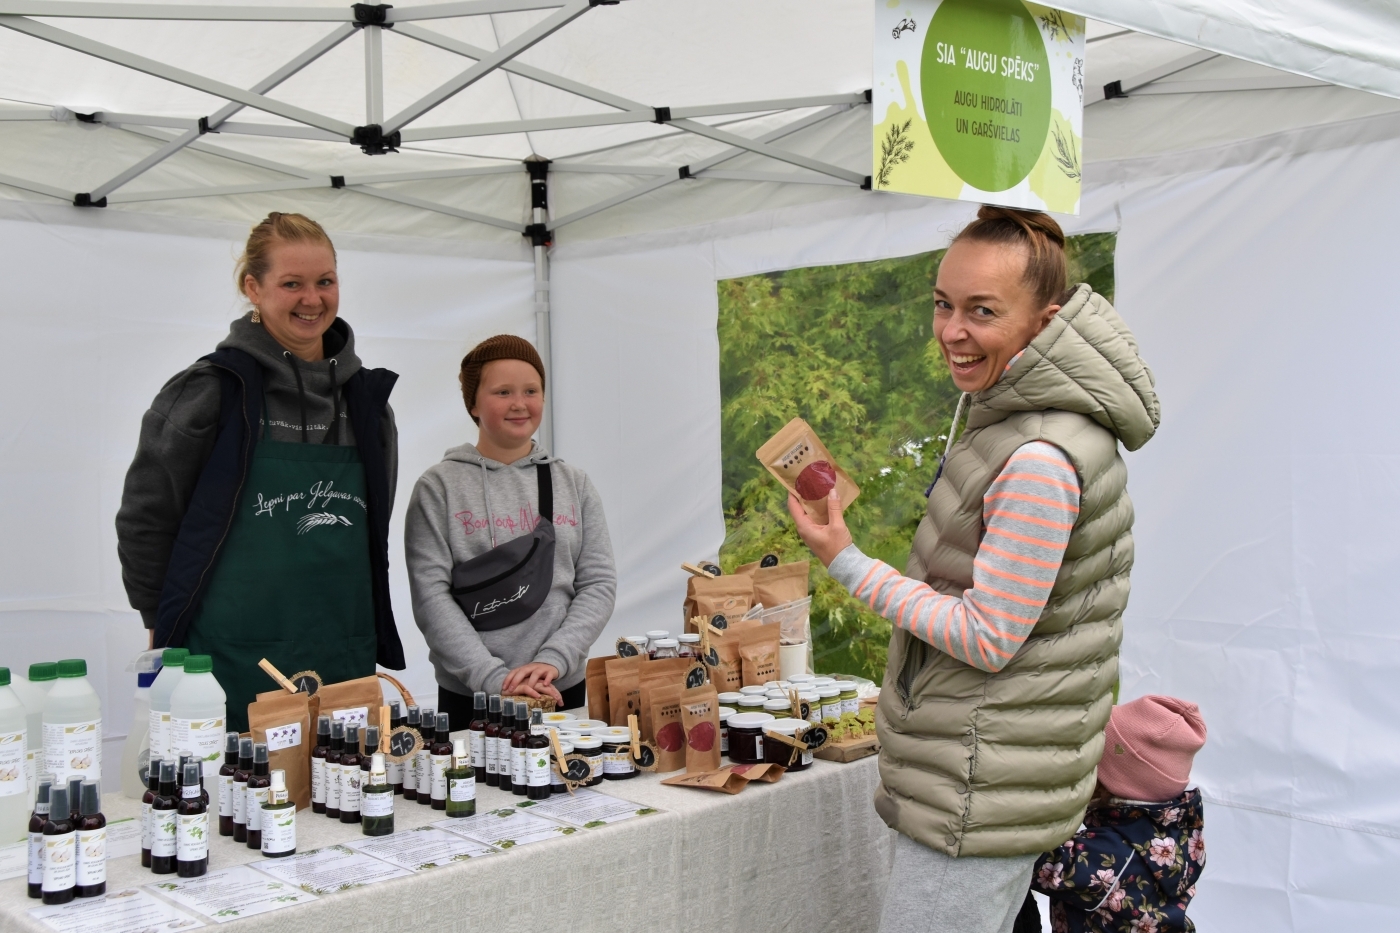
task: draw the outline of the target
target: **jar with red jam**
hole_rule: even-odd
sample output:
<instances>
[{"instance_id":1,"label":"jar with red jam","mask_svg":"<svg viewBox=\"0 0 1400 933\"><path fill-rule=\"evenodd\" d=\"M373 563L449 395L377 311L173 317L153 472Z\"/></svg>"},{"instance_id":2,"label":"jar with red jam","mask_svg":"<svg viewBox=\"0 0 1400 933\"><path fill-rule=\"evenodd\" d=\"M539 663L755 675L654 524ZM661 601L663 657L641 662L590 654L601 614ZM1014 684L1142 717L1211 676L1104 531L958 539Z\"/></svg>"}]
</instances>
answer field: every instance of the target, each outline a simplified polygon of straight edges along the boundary
<instances>
[{"instance_id":1,"label":"jar with red jam","mask_svg":"<svg viewBox=\"0 0 1400 933\"><path fill-rule=\"evenodd\" d=\"M795 754L795 748L768 735L764 743L764 762L780 765L791 771L801 771L812 767L813 753L805 748ZM764 725L764 731L778 733L790 738L795 738L809 727L810 723L794 718L784 718L771 721Z\"/></svg>"},{"instance_id":2,"label":"jar with red jam","mask_svg":"<svg viewBox=\"0 0 1400 933\"><path fill-rule=\"evenodd\" d=\"M729 757L734 763L747 764L758 764L764 761L764 748L763 731L765 726L775 720L771 714L760 712L741 713L729 716Z\"/></svg>"}]
</instances>

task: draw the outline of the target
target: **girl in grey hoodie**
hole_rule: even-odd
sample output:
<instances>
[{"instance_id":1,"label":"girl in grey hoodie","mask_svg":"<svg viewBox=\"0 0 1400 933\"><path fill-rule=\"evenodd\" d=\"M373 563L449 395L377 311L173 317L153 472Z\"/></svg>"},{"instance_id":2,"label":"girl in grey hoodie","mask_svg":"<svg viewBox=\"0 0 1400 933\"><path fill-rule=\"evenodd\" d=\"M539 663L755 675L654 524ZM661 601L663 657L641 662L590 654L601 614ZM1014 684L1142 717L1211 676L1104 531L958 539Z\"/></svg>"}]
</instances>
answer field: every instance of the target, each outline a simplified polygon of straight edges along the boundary
<instances>
[{"instance_id":1,"label":"girl in grey hoodie","mask_svg":"<svg viewBox=\"0 0 1400 933\"><path fill-rule=\"evenodd\" d=\"M465 444L447 451L442 462L426 471L415 486L406 515L405 546L415 620L425 636L439 688L439 711L449 712L455 724L470 719L472 692L551 696L563 709L583 705L586 656L612 614L617 576L600 496L582 470L551 457L531 441L541 419L544 393L544 366L533 346L521 338L503 334L482 342L463 359L460 379L467 411L479 428L478 444ZM532 534L538 521L552 521L556 540L551 587L541 607L527 620L507 628L478 632L451 594L453 567L515 538ZM549 464L553 491L553 516L538 516L537 464Z\"/></svg>"}]
</instances>

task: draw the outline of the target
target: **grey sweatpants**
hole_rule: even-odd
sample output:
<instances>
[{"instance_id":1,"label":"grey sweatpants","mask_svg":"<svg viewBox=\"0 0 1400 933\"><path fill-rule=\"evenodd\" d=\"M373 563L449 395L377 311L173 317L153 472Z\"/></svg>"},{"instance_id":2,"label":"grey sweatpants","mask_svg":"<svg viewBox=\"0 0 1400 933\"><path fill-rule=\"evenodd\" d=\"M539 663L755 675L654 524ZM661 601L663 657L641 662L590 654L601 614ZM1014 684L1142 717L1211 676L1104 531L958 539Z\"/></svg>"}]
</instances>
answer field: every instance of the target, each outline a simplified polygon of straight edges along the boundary
<instances>
[{"instance_id":1,"label":"grey sweatpants","mask_svg":"<svg viewBox=\"0 0 1400 933\"><path fill-rule=\"evenodd\" d=\"M964 856L956 859L927 847L899 833L895 838L894 862L882 912L879 933L1011 933L1017 915L1025 899L1036 855L993 858Z\"/></svg>"}]
</instances>

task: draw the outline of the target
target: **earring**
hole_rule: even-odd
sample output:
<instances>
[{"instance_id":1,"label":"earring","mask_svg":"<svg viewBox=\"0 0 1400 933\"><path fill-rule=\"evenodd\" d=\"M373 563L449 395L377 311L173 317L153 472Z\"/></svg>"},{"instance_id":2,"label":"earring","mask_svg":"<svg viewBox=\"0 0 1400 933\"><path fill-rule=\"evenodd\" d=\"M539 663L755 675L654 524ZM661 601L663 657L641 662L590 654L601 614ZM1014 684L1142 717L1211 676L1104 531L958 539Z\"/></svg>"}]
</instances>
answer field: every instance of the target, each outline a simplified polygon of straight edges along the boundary
<instances>
[{"instance_id":1,"label":"earring","mask_svg":"<svg viewBox=\"0 0 1400 933\"><path fill-rule=\"evenodd\" d=\"M254 306L252 311L251 322L256 324L261 322L261 317L260 308Z\"/></svg>"}]
</instances>

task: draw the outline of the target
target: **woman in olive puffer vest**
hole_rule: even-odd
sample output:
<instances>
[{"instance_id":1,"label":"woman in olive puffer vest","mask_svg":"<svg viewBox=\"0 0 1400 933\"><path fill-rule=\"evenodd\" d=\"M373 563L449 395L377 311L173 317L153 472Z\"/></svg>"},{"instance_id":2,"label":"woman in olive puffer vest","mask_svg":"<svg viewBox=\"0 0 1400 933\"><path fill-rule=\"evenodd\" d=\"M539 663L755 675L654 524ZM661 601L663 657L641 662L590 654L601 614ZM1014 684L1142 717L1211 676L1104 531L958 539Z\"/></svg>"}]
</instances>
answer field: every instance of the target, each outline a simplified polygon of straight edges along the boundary
<instances>
[{"instance_id":1,"label":"woman in olive puffer vest","mask_svg":"<svg viewBox=\"0 0 1400 933\"><path fill-rule=\"evenodd\" d=\"M854 546L833 493L829 525L813 524L794 498L789 504L800 534L839 582L895 623L876 720L882 745L876 811L899 835L880 930L954 930L964 933L1009 933L1024 900L1034 859L1074 835L1092 793L1112 697L1133 555L1132 514L1118 443L1133 451L1151 439L1160 416L1152 379L1131 333L1109 303L1083 283L1067 290L1063 232L1046 214L985 207L949 248L937 274L934 331L954 382L964 393L904 576ZM966 428L956 434L965 407Z\"/></svg>"}]
</instances>

